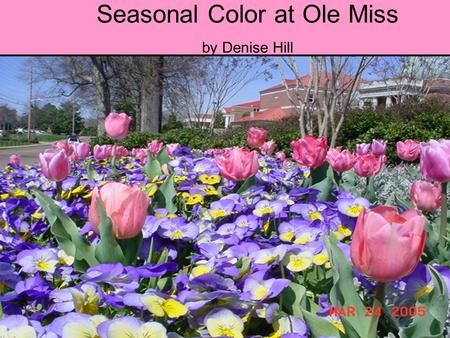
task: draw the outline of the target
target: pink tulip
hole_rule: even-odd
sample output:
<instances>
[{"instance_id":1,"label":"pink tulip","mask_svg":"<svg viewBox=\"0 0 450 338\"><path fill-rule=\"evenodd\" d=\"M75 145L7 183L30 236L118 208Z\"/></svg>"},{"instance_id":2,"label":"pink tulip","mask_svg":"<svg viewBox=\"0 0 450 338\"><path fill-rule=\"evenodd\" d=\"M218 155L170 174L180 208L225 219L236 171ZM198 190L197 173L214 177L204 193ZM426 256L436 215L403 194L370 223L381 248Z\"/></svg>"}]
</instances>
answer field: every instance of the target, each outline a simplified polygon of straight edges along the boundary
<instances>
[{"instance_id":1,"label":"pink tulip","mask_svg":"<svg viewBox=\"0 0 450 338\"><path fill-rule=\"evenodd\" d=\"M42 172L44 176L50 180L55 181L61 181L65 179L69 175L71 168L69 159L64 150L49 150L39 154L39 160Z\"/></svg>"},{"instance_id":2,"label":"pink tulip","mask_svg":"<svg viewBox=\"0 0 450 338\"><path fill-rule=\"evenodd\" d=\"M339 148L328 149L327 160L329 164L330 164L334 171L341 172L346 171L351 169L355 163L356 159L354 154L348 150L343 150Z\"/></svg>"},{"instance_id":3,"label":"pink tulip","mask_svg":"<svg viewBox=\"0 0 450 338\"><path fill-rule=\"evenodd\" d=\"M74 148L72 144L66 140L61 140L53 143L53 148L56 149L64 150L67 156L69 157L73 154L74 150Z\"/></svg>"},{"instance_id":4,"label":"pink tulip","mask_svg":"<svg viewBox=\"0 0 450 338\"><path fill-rule=\"evenodd\" d=\"M222 154L215 157L215 160L220 170L221 175L226 178L230 180L234 180L241 181L253 176L257 173L259 168L258 155L257 151L251 151L248 149L235 147L227 150Z\"/></svg>"},{"instance_id":5,"label":"pink tulip","mask_svg":"<svg viewBox=\"0 0 450 338\"><path fill-rule=\"evenodd\" d=\"M13 154L9 156L9 164L18 166L19 165L21 164L21 159L20 155Z\"/></svg>"},{"instance_id":6,"label":"pink tulip","mask_svg":"<svg viewBox=\"0 0 450 338\"><path fill-rule=\"evenodd\" d=\"M426 211L435 211L441 207L441 185L436 182L434 184L426 181L415 181L411 187L410 196L412 202L415 207L421 210Z\"/></svg>"},{"instance_id":7,"label":"pink tulip","mask_svg":"<svg viewBox=\"0 0 450 338\"><path fill-rule=\"evenodd\" d=\"M177 143L173 144L167 144L166 147L168 155L173 157L174 156L174 152L180 149L181 147L181 145Z\"/></svg>"},{"instance_id":8,"label":"pink tulip","mask_svg":"<svg viewBox=\"0 0 450 338\"><path fill-rule=\"evenodd\" d=\"M266 140L267 135L267 131L265 129L261 128L254 127L250 127L248 131L247 138L247 144L251 147L258 148L262 146Z\"/></svg>"},{"instance_id":9,"label":"pink tulip","mask_svg":"<svg viewBox=\"0 0 450 338\"><path fill-rule=\"evenodd\" d=\"M96 145L95 144L93 153L96 160L104 160L109 159L112 155L112 146L110 145Z\"/></svg>"},{"instance_id":10,"label":"pink tulip","mask_svg":"<svg viewBox=\"0 0 450 338\"><path fill-rule=\"evenodd\" d=\"M304 166L311 168L316 168L322 165L326 159L327 151L327 137L320 137L306 136L302 139L297 140L291 142L291 146L293 153L293 158L299 165Z\"/></svg>"},{"instance_id":11,"label":"pink tulip","mask_svg":"<svg viewBox=\"0 0 450 338\"><path fill-rule=\"evenodd\" d=\"M420 167L421 173L424 178L428 180L432 180L442 182L446 182L450 181L450 140L442 140L438 141L432 140L427 143L420 143Z\"/></svg>"},{"instance_id":12,"label":"pink tulip","mask_svg":"<svg viewBox=\"0 0 450 338\"><path fill-rule=\"evenodd\" d=\"M86 143L79 143L73 146L74 150L73 153L71 157L72 160L82 160L86 158L90 155L90 145Z\"/></svg>"},{"instance_id":13,"label":"pink tulip","mask_svg":"<svg viewBox=\"0 0 450 338\"><path fill-rule=\"evenodd\" d=\"M371 145L366 143L356 144L356 154L359 155L365 155L370 153L371 149Z\"/></svg>"},{"instance_id":14,"label":"pink tulip","mask_svg":"<svg viewBox=\"0 0 450 338\"><path fill-rule=\"evenodd\" d=\"M163 148L164 146L165 145L157 140L152 140L147 146L148 149L150 154L154 157L156 157Z\"/></svg>"},{"instance_id":15,"label":"pink tulip","mask_svg":"<svg viewBox=\"0 0 450 338\"><path fill-rule=\"evenodd\" d=\"M131 122L131 118L125 113L118 113L112 112L106 117L105 122L105 130L108 136L113 139L123 139L128 135L130 122Z\"/></svg>"},{"instance_id":16,"label":"pink tulip","mask_svg":"<svg viewBox=\"0 0 450 338\"><path fill-rule=\"evenodd\" d=\"M286 154L282 151L280 151L275 154L275 158L280 161L283 162L286 160Z\"/></svg>"},{"instance_id":17,"label":"pink tulip","mask_svg":"<svg viewBox=\"0 0 450 338\"><path fill-rule=\"evenodd\" d=\"M132 150L132 156L133 156L139 161L142 163L145 163L147 159L148 153L148 149L144 148L135 148L133 149Z\"/></svg>"},{"instance_id":18,"label":"pink tulip","mask_svg":"<svg viewBox=\"0 0 450 338\"><path fill-rule=\"evenodd\" d=\"M375 138L372 142L371 147L371 151L374 155L379 156L381 156L385 154L386 152L387 141L379 140L375 140Z\"/></svg>"},{"instance_id":19,"label":"pink tulip","mask_svg":"<svg viewBox=\"0 0 450 338\"><path fill-rule=\"evenodd\" d=\"M355 163L353 167L356 174L361 177L367 177L375 175L379 173L386 158L382 156L376 156L372 154L366 154L368 155L357 156Z\"/></svg>"},{"instance_id":20,"label":"pink tulip","mask_svg":"<svg viewBox=\"0 0 450 338\"><path fill-rule=\"evenodd\" d=\"M98 234L101 221L97 205L97 199L100 199L108 217L112 220L112 230L115 237L119 239L126 239L135 237L140 233L147 217L147 211L149 200L146 194L136 185L127 185L115 182L110 182L101 187L100 190L96 187L93 191L88 217L89 221Z\"/></svg>"},{"instance_id":21,"label":"pink tulip","mask_svg":"<svg viewBox=\"0 0 450 338\"><path fill-rule=\"evenodd\" d=\"M272 140L265 142L260 148L262 154L267 155L272 155L274 151L276 143Z\"/></svg>"},{"instance_id":22,"label":"pink tulip","mask_svg":"<svg viewBox=\"0 0 450 338\"><path fill-rule=\"evenodd\" d=\"M385 206L380 206L370 210L364 209L359 216L356 225L351 246L351 258L354 265L361 273L379 282L388 282L398 280L410 274L415 268L419 260L424 249L426 236L425 227L426 218L416 210L412 209L398 215L396 208Z\"/></svg>"},{"instance_id":23,"label":"pink tulip","mask_svg":"<svg viewBox=\"0 0 450 338\"><path fill-rule=\"evenodd\" d=\"M405 140L404 142L400 141L396 143L397 154L399 158L405 161L415 161L418 157L420 153L420 144L417 142L413 140Z\"/></svg>"},{"instance_id":24,"label":"pink tulip","mask_svg":"<svg viewBox=\"0 0 450 338\"><path fill-rule=\"evenodd\" d=\"M112 148L111 154L117 158L115 159L120 159L120 158L128 156L128 151L125 147L117 145L114 145Z\"/></svg>"}]
</instances>

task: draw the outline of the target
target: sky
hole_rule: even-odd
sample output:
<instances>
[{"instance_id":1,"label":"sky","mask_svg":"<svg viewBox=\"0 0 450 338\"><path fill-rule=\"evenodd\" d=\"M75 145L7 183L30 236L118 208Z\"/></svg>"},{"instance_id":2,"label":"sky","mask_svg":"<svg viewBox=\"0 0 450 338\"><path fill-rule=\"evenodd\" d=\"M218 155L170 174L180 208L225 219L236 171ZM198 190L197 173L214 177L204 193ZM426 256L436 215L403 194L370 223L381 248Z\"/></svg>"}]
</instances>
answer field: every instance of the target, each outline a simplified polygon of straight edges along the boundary
<instances>
[{"instance_id":1,"label":"sky","mask_svg":"<svg viewBox=\"0 0 450 338\"><path fill-rule=\"evenodd\" d=\"M28 108L29 86L28 76L29 72L27 63L28 57L0 56L0 104L6 104L12 108L16 109L21 114L26 113ZM240 103L258 100L260 91L282 82L280 76L277 71L272 71L272 79L265 79L261 78L249 83L236 95L227 102L225 106L229 106ZM44 83L34 84L33 97L45 103L47 101L43 99L46 89L51 85ZM298 57L298 64L303 74L308 72L308 57ZM55 99L51 99L50 102L55 103Z\"/></svg>"}]
</instances>

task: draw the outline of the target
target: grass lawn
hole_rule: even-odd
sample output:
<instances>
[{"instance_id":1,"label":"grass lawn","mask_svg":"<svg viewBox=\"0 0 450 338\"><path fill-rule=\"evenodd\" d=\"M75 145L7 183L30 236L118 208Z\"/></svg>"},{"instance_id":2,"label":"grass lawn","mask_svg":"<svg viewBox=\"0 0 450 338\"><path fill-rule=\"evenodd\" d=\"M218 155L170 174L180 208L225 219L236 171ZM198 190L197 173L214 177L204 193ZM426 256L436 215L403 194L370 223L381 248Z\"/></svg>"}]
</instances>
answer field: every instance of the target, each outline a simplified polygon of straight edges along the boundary
<instances>
[{"instance_id":1,"label":"grass lawn","mask_svg":"<svg viewBox=\"0 0 450 338\"><path fill-rule=\"evenodd\" d=\"M59 140L66 139L67 137L67 135L38 135L37 137L39 142L51 142Z\"/></svg>"},{"instance_id":2,"label":"grass lawn","mask_svg":"<svg viewBox=\"0 0 450 338\"><path fill-rule=\"evenodd\" d=\"M32 136L32 140L30 143L27 139L26 135L20 136L22 137L17 137L17 135L14 135L14 139L8 139L6 140L0 139L0 147L7 147L25 145L29 145L38 143L39 142L47 142L51 142L59 140L66 139L66 135L34 135ZM38 142L35 140L37 139Z\"/></svg>"}]
</instances>

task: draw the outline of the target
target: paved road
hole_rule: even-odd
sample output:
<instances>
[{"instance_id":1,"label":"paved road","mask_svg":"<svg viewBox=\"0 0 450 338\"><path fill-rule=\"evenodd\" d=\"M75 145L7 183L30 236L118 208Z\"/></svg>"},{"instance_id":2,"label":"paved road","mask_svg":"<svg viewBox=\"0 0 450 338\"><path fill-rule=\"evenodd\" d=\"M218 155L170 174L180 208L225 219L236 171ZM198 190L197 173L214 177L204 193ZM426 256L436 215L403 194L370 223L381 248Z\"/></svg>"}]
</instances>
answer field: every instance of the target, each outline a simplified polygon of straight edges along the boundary
<instances>
[{"instance_id":1,"label":"paved road","mask_svg":"<svg viewBox=\"0 0 450 338\"><path fill-rule=\"evenodd\" d=\"M0 169L7 165L9 158L10 154L17 154L21 156L22 162L24 164L29 164L38 165L38 154L52 147L52 143L43 142L37 145L24 146L5 148L0 148ZM90 138L88 137L81 137L81 142L89 142Z\"/></svg>"}]
</instances>

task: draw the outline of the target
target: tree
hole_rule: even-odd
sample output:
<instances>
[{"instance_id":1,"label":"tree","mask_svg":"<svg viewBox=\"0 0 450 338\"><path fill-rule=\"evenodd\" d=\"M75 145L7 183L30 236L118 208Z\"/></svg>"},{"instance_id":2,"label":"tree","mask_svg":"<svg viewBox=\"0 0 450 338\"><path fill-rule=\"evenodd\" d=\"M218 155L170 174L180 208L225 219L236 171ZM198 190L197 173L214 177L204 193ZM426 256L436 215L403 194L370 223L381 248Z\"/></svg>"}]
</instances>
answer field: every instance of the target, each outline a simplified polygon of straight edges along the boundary
<instances>
[{"instance_id":1,"label":"tree","mask_svg":"<svg viewBox=\"0 0 450 338\"><path fill-rule=\"evenodd\" d=\"M181 122L177 121L177 117L174 113L170 114L167 121L162 128L163 133L164 132L170 130L179 129L183 128L183 126Z\"/></svg>"},{"instance_id":2,"label":"tree","mask_svg":"<svg viewBox=\"0 0 450 338\"><path fill-rule=\"evenodd\" d=\"M17 127L18 125L18 120L17 111L14 109L10 108L6 105L0 105L0 130L11 130Z\"/></svg>"},{"instance_id":3,"label":"tree","mask_svg":"<svg viewBox=\"0 0 450 338\"><path fill-rule=\"evenodd\" d=\"M216 114L214 122L214 128L221 129L221 128L225 128L225 119L223 113L220 112Z\"/></svg>"},{"instance_id":4,"label":"tree","mask_svg":"<svg viewBox=\"0 0 450 338\"><path fill-rule=\"evenodd\" d=\"M275 65L279 72L285 87L287 95L298 115L300 132L302 136L316 134L320 136L331 136L330 146L335 147L337 137L345 117L353 103L361 80L362 74L373 61L373 57L310 56L310 73L308 77L302 76L295 57L279 58ZM289 81L285 74L284 67L294 79ZM316 122L314 127L314 118Z\"/></svg>"},{"instance_id":5,"label":"tree","mask_svg":"<svg viewBox=\"0 0 450 338\"><path fill-rule=\"evenodd\" d=\"M197 57L197 71L192 74L187 74L174 84L171 88L172 103L179 106L178 113L188 124L190 127L195 126L207 127L212 132L216 115L224 105L249 83L262 76L267 73L267 59L260 57Z\"/></svg>"}]
</instances>

